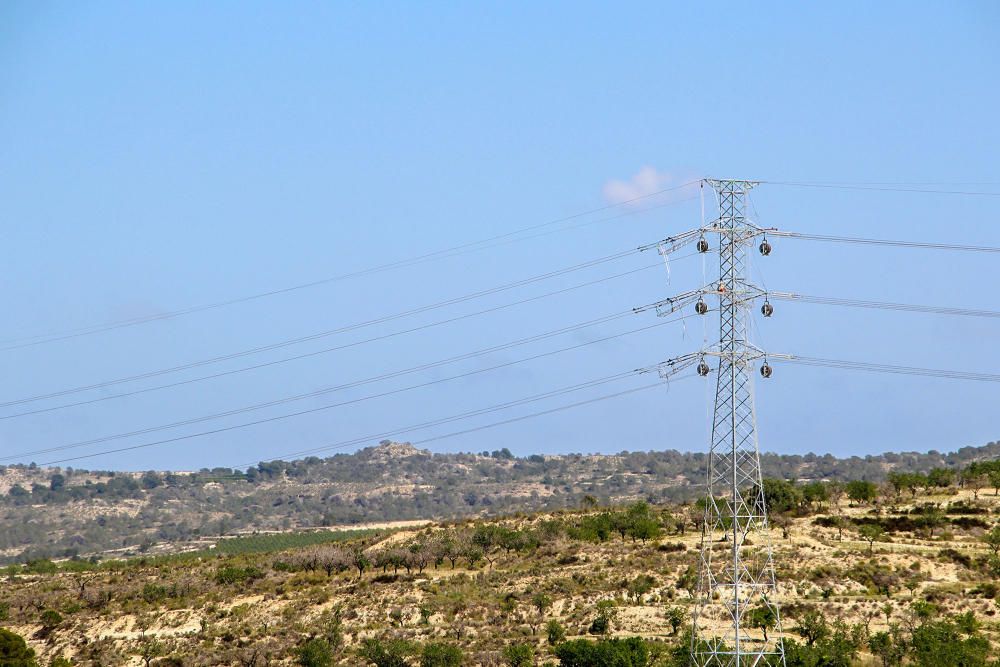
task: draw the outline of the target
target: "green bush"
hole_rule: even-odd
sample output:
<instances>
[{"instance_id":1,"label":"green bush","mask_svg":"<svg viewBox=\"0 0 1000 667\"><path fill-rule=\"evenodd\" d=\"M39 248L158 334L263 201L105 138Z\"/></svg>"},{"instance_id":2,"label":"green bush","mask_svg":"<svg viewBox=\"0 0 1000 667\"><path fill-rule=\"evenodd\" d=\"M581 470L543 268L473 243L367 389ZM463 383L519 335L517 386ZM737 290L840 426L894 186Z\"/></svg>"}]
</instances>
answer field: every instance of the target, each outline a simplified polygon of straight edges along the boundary
<instances>
[{"instance_id":1,"label":"green bush","mask_svg":"<svg viewBox=\"0 0 1000 667\"><path fill-rule=\"evenodd\" d=\"M49 629L55 628L61 623L63 619L60 613L52 609L48 609L43 611L40 617L41 622L44 628Z\"/></svg>"},{"instance_id":2,"label":"green bush","mask_svg":"<svg viewBox=\"0 0 1000 667\"><path fill-rule=\"evenodd\" d=\"M556 647L555 654L559 658L561 667L602 667L606 666L623 667L647 667L649 660L649 651L644 641L636 636L625 639L613 639L594 642L582 639L566 642Z\"/></svg>"},{"instance_id":3,"label":"green bush","mask_svg":"<svg viewBox=\"0 0 1000 667\"><path fill-rule=\"evenodd\" d=\"M408 642L401 640L383 640L374 638L364 640L359 651L360 656L376 667L408 667L407 657L413 652L413 646Z\"/></svg>"},{"instance_id":4,"label":"green bush","mask_svg":"<svg viewBox=\"0 0 1000 667\"><path fill-rule=\"evenodd\" d=\"M463 653L458 647L444 643L429 643L424 646L421 657L420 667L461 667L463 660Z\"/></svg>"},{"instance_id":5,"label":"green bush","mask_svg":"<svg viewBox=\"0 0 1000 667\"><path fill-rule=\"evenodd\" d=\"M244 567L227 566L219 569L216 574L215 579L218 584L223 585L249 583L257 579L263 578L264 574L260 569L252 566Z\"/></svg>"},{"instance_id":6,"label":"green bush","mask_svg":"<svg viewBox=\"0 0 1000 667\"><path fill-rule=\"evenodd\" d=\"M973 623L954 623L950 619L937 622L928 622L914 629L911 641L912 656L914 664L920 667L934 667L940 665L959 665L963 667L977 667L986 665L990 646L989 641L977 633Z\"/></svg>"},{"instance_id":7,"label":"green bush","mask_svg":"<svg viewBox=\"0 0 1000 667\"><path fill-rule=\"evenodd\" d=\"M551 619L548 623L546 628L547 634L547 638L549 645L555 646L565 641L566 633L562 625L556 619Z\"/></svg>"},{"instance_id":8,"label":"green bush","mask_svg":"<svg viewBox=\"0 0 1000 667\"><path fill-rule=\"evenodd\" d=\"M330 667L333 663L333 654L330 645L325 640L317 638L313 638L302 644L296 651L296 655L297 663L302 667Z\"/></svg>"},{"instance_id":9,"label":"green bush","mask_svg":"<svg viewBox=\"0 0 1000 667\"><path fill-rule=\"evenodd\" d=\"M529 644L521 643L508 646L503 650L503 658L506 664L510 667L528 667L533 664L534 658L534 648Z\"/></svg>"},{"instance_id":10,"label":"green bush","mask_svg":"<svg viewBox=\"0 0 1000 667\"><path fill-rule=\"evenodd\" d=\"M39 667L35 659L35 651L28 647L24 639L20 636L8 630L0 628L0 665L7 667Z\"/></svg>"},{"instance_id":11,"label":"green bush","mask_svg":"<svg viewBox=\"0 0 1000 667\"><path fill-rule=\"evenodd\" d=\"M152 583L148 583L144 585L141 595L144 601L148 603L154 603L165 599L168 595L168 589L164 586Z\"/></svg>"},{"instance_id":12,"label":"green bush","mask_svg":"<svg viewBox=\"0 0 1000 667\"><path fill-rule=\"evenodd\" d=\"M213 553L232 555L272 552L336 542L380 534L378 530L356 530L352 531L317 531L294 533L286 533L246 536L219 540Z\"/></svg>"},{"instance_id":13,"label":"green bush","mask_svg":"<svg viewBox=\"0 0 1000 667\"><path fill-rule=\"evenodd\" d=\"M58 566L50 560L46 559L28 561L24 566L24 572L35 574L52 574L58 572Z\"/></svg>"}]
</instances>

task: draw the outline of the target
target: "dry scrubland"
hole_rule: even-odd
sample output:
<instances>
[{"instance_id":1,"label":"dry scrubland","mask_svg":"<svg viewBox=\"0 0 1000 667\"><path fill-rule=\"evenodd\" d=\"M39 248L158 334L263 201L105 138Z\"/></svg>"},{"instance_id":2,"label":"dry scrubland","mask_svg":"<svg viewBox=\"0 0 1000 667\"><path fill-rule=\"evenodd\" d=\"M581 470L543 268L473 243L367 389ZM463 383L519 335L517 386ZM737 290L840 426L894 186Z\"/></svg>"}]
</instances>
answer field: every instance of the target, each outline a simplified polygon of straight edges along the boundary
<instances>
[{"instance_id":1,"label":"dry scrubland","mask_svg":"<svg viewBox=\"0 0 1000 667\"><path fill-rule=\"evenodd\" d=\"M484 665L561 664L553 649L564 640L641 637L645 645L630 664L678 664L671 649L683 643L691 605L700 512L695 505L637 505L607 509L596 507L478 521L469 520L363 534L330 534L328 543L274 551L251 538L240 544L247 553L200 553L96 563L43 561L4 569L0 614L5 628L27 638L41 665L244 665L256 667L271 664ZM1000 567L988 537L1000 516L1000 500L992 490L946 487L855 489L866 500L851 500L840 485L824 485L835 493L810 493L784 482L769 482L768 493L777 509L773 536L783 609L784 637L809 650L830 653L818 663L805 656L797 664L896 664L895 647L908 664L979 664L986 645L1000 642L996 582Z\"/></svg>"},{"instance_id":2,"label":"dry scrubland","mask_svg":"<svg viewBox=\"0 0 1000 667\"><path fill-rule=\"evenodd\" d=\"M35 559L114 554L120 557L202 548L224 535L414 520L501 517L523 512L542 513L578 507L586 495L594 496L604 505L619 505L642 499L658 505L690 501L698 495L707 474L707 454L669 450L598 455L576 454L516 457L505 449L492 452L445 454L419 450L405 443L386 442L354 453L289 461L267 461L243 470L220 468L185 473L100 471L18 465L0 468L0 565ZM948 452L889 452L875 456L838 458L831 455L762 455L762 468L775 478L806 480L884 480L889 472L926 472L937 467L961 471L978 461L1000 459L1000 442Z\"/></svg>"}]
</instances>

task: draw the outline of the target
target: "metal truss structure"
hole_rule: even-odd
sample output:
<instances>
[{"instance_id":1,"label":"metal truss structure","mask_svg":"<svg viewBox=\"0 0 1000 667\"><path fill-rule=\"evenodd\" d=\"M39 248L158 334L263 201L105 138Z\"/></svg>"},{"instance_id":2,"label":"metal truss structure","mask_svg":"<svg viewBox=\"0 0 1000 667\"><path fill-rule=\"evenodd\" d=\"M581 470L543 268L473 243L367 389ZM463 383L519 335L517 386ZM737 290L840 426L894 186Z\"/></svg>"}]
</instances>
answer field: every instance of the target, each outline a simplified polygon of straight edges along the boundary
<instances>
[{"instance_id":1,"label":"metal truss structure","mask_svg":"<svg viewBox=\"0 0 1000 667\"><path fill-rule=\"evenodd\" d=\"M772 249L765 236L768 231L753 224L746 216L747 194L757 183L750 181L709 179L703 182L714 188L719 200L719 218L701 228L657 244L664 256L696 239L699 252L711 250L706 235L718 237L719 281L652 305L661 316L693 304L697 313L704 315L710 310L705 298L718 299L719 342L704 350L673 359L660 365L661 376L667 377L697 361L697 372L706 377L712 370L705 359L717 359L717 380L708 464L707 490L700 552L698 598L693 620L691 660L698 667L751 667L759 665L785 666L775 575L763 489L754 404L754 373L761 359L760 372L766 378L772 373L764 352L749 342L750 308L763 297L762 311L766 317L773 313L764 291L749 282L749 254L760 237L759 251L766 256Z\"/></svg>"}]
</instances>

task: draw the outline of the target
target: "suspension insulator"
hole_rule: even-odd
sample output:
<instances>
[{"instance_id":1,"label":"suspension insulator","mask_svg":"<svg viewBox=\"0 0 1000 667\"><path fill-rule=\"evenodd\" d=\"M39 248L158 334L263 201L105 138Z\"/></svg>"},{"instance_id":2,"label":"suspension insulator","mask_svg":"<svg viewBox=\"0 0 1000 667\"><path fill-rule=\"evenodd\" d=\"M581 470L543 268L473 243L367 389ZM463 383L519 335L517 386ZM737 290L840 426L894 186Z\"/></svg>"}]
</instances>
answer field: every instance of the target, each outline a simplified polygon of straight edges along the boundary
<instances>
[{"instance_id":1,"label":"suspension insulator","mask_svg":"<svg viewBox=\"0 0 1000 667\"><path fill-rule=\"evenodd\" d=\"M766 256L771 253L772 247L770 243L765 239L760 243L759 250L762 255Z\"/></svg>"},{"instance_id":2,"label":"suspension insulator","mask_svg":"<svg viewBox=\"0 0 1000 667\"><path fill-rule=\"evenodd\" d=\"M707 252L709 249L709 245L706 239L703 237L698 240L696 245L698 252L703 253Z\"/></svg>"},{"instance_id":3,"label":"suspension insulator","mask_svg":"<svg viewBox=\"0 0 1000 667\"><path fill-rule=\"evenodd\" d=\"M761 308L761 312L764 317L769 317L773 314L774 310L772 305L767 301L765 301Z\"/></svg>"},{"instance_id":4,"label":"suspension insulator","mask_svg":"<svg viewBox=\"0 0 1000 667\"><path fill-rule=\"evenodd\" d=\"M701 360L697 367L697 371L700 376L706 376L710 373L710 369L707 363Z\"/></svg>"},{"instance_id":5,"label":"suspension insulator","mask_svg":"<svg viewBox=\"0 0 1000 667\"><path fill-rule=\"evenodd\" d=\"M770 378L773 372L771 367L766 362L760 367L760 372L763 378Z\"/></svg>"},{"instance_id":6,"label":"suspension insulator","mask_svg":"<svg viewBox=\"0 0 1000 667\"><path fill-rule=\"evenodd\" d=\"M696 313L700 315L704 315L708 310L708 306L703 300L699 299L699 301L695 305L695 309Z\"/></svg>"}]
</instances>

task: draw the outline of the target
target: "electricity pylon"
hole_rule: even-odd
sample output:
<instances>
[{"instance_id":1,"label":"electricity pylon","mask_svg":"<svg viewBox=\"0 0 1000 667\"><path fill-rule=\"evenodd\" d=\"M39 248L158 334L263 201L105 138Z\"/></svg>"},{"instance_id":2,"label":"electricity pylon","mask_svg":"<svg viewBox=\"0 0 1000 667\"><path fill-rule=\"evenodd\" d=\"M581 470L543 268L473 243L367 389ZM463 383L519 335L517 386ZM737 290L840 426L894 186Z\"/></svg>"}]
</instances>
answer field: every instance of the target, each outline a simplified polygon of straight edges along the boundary
<instances>
[{"instance_id":1,"label":"electricity pylon","mask_svg":"<svg viewBox=\"0 0 1000 667\"><path fill-rule=\"evenodd\" d=\"M713 283L655 304L658 315L666 315L693 303L696 312L704 316L710 309L704 297L717 297L720 329L718 343L695 354L684 355L661 365L661 376L668 377L698 358L697 372L705 377L712 371L705 358L717 358L717 380L709 455L707 489L699 564L698 600L693 617L691 660L697 667L744 667L785 665L773 559L770 542L755 419L753 375L761 358L760 373L767 378L772 373L764 352L749 342L750 307L763 296L762 313L769 317L773 311L763 291L748 280L749 254L758 237L762 238L759 249L765 256L772 250L763 230L746 218L747 194L757 183L751 181L706 179L719 198L719 218L708 224L657 245L664 257L697 238L697 250L707 252L712 248L705 235L718 236L719 276Z\"/></svg>"}]
</instances>

